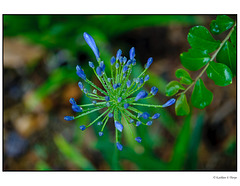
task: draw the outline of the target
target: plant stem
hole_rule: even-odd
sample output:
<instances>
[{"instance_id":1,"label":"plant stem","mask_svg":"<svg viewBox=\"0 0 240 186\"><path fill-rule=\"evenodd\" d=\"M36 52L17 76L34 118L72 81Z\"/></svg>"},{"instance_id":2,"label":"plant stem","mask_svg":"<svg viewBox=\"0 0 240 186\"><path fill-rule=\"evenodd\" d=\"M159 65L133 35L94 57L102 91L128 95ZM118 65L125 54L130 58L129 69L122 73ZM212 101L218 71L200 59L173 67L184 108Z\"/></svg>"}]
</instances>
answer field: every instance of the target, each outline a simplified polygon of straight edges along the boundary
<instances>
[{"instance_id":1,"label":"plant stem","mask_svg":"<svg viewBox=\"0 0 240 186\"><path fill-rule=\"evenodd\" d=\"M228 34L225 38L221 43L218 49L215 51L210 60L201 72L191 84L182 92L177 94L176 96L178 96L182 94L184 94L199 80L204 73L208 67L211 61L213 61L221 49L225 43L230 37L233 31L235 26L236 26L236 22Z\"/></svg>"}]
</instances>

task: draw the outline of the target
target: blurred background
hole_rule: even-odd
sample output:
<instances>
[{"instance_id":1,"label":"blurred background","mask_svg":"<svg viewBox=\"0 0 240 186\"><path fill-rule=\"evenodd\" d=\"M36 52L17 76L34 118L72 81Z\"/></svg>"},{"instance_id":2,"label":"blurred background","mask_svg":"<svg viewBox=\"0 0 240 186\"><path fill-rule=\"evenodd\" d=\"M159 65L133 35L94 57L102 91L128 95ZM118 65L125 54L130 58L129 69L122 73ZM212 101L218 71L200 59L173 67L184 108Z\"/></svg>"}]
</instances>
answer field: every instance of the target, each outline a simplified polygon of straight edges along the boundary
<instances>
[{"instance_id":1,"label":"blurred background","mask_svg":"<svg viewBox=\"0 0 240 186\"><path fill-rule=\"evenodd\" d=\"M162 116L149 127L140 126L135 130L143 139L142 143L138 144L125 131L121 139L125 149L119 153L119 161L115 162L112 158L115 148L113 123L109 122L104 131L104 136L98 137L99 126L95 125L83 132L79 129L80 125L89 123L100 113L94 113L77 120L68 122L63 119L65 115L73 115L69 101L72 96L80 103L90 103L89 99L82 94L77 84L79 78L74 70L77 64L81 65L89 78L96 84L100 85L97 79L93 75L87 61L95 61L95 56L83 39L83 32L89 33L95 40L100 51L100 55L109 69L111 56L115 55L119 48L123 50L123 55L127 56L131 47L135 46L137 63L132 73L135 78L142 70L144 65L149 57L153 57L154 61L148 72L150 79L145 87L148 91L153 86L159 87L159 93L146 103L162 104L168 99L164 93L166 84L172 80L176 80L175 73L176 69L182 68L179 57L180 53L187 51L190 47L187 41L187 35L190 28L197 25L202 25L208 28L211 21L217 17L213 15L3 15L3 111L3 170L160 170L236 170L236 78L233 79L233 83L226 87L218 87L204 75L203 79L207 88L213 92L214 98L212 104L203 110L191 107L191 115L184 117L175 116L174 106L157 110ZM190 74L194 79L200 72L195 72ZM156 113L156 109L149 109L150 114ZM224 38L224 34L216 38L221 40ZM188 100L190 97L191 90L188 94ZM236 20L236 15L231 17Z\"/></svg>"}]
</instances>

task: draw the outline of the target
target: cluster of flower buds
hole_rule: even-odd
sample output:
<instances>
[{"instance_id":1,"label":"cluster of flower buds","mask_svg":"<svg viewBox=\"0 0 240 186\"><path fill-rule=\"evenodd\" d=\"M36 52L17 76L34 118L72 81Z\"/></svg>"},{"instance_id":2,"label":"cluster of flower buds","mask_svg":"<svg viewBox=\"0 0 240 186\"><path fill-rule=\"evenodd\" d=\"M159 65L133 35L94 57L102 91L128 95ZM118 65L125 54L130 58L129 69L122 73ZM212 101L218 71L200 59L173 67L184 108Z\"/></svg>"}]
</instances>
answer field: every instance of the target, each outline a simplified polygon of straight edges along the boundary
<instances>
[{"instance_id":1,"label":"cluster of flower buds","mask_svg":"<svg viewBox=\"0 0 240 186\"><path fill-rule=\"evenodd\" d=\"M74 112L81 113L77 116L65 116L64 119L70 121L100 110L105 110L88 125L81 125L80 128L82 131L89 127L95 123L98 125L102 126L98 136L103 136L103 131L109 119L113 117L114 121L116 140L116 148L121 151L123 147L119 140L119 133L122 133L125 129L125 127L129 128L133 136L138 143L141 143L142 138L134 135L131 129L131 126L137 126L144 125L148 126L152 125L152 120L160 118L160 114L156 113L152 116L147 112L143 112L134 107L135 106L155 107L156 108L167 107L175 103L175 99L171 99L163 105L153 105L137 103L137 101L150 98L157 94L158 88L153 86L149 94L146 90L141 90L144 85L149 79L149 75L144 75L154 60L150 57L148 60L142 73L131 81L130 77L132 70L136 63L135 54L135 49L133 46L129 52L129 58L122 56L122 52L119 48L116 55L110 59L111 67L111 73L107 74L105 71L105 66L104 61L101 61L99 51L93 38L89 34L85 33L83 35L87 43L95 54L97 62L96 68L93 62L89 62L89 66L92 68L94 73L105 89L103 89L97 86L87 78L82 68L77 64L76 71L77 75L86 83L90 84L94 88L92 92L88 92L81 81L78 84L79 88L92 100L92 103L83 105L78 105L73 97L70 100Z\"/></svg>"}]
</instances>

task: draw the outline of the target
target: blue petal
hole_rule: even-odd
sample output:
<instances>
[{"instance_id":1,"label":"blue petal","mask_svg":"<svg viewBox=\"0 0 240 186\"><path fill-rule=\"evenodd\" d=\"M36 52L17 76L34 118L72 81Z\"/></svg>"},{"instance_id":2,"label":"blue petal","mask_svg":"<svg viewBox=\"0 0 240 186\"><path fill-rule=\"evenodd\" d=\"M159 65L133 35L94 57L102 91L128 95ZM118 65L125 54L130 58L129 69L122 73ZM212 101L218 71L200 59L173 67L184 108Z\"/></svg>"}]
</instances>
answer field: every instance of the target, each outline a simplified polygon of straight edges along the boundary
<instances>
[{"instance_id":1,"label":"blue petal","mask_svg":"<svg viewBox=\"0 0 240 186\"><path fill-rule=\"evenodd\" d=\"M101 78L102 74L102 70L101 67L97 67L96 70L97 76L98 74Z\"/></svg>"},{"instance_id":2,"label":"blue petal","mask_svg":"<svg viewBox=\"0 0 240 186\"><path fill-rule=\"evenodd\" d=\"M133 46L130 50L129 55L131 60L134 59L135 55L135 48Z\"/></svg>"},{"instance_id":3,"label":"blue petal","mask_svg":"<svg viewBox=\"0 0 240 186\"><path fill-rule=\"evenodd\" d=\"M86 80L86 76L82 68L78 65L76 67L77 72L76 70L76 72L78 76L84 80Z\"/></svg>"},{"instance_id":4,"label":"blue petal","mask_svg":"<svg viewBox=\"0 0 240 186\"><path fill-rule=\"evenodd\" d=\"M74 120L74 116L66 116L63 118L67 121L69 121Z\"/></svg>"},{"instance_id":5,"label":"blue petal","mask_svg":"<svg viewBox=\"0 0 240 186\"><path fill-rule=\"evenodd\" d=\"M94 68L94 66L93 62L89 61L89 66L92 68Z\"/></svg>"},{"instance_id":6,"label":"blue petal","mask_svg":"<svg viewBox=\"0 0 240 186\"><path fill-rule=\"evenodd\" d=\"M153 115L152 118L153 119L157 119L161 116L159 115L161 114L157 113Z\"/></svg>"},{"instance_id":7,"label":"blue petal","mask_svg":"<svg viewBox=\"0 0 240 186\"><path fill-rule=\"evenodd\" d=\"M153 61L153 59L154 58L150 57L147 62L146 66L145 67L146 69L149 68Z\"/></svg>"},{"instance_id":8,"label":"blue petal","mask_svg":"<svg viewBox=\"0 0 240 186\"><path fill-rule=\"evenodd\" d=\"M144 119L148 119L150 116L150 114L146 112L145 111L142 115L142 116Z\"/></svg>"},{"instance_id":9,"label":"blue petal","mask_svg":"<svg viewBox=\"0 0 240 186\"><path fill-rule=\"evenodd\" d=\"M83 86L82 82L78 82L78 85L81 90L83 90L84 86Z\"/></svg>"},{"instance_id":10,"label":"blue petal","mask_svg":"<svg viewBox=\"0 0 240 186\"><path fill-rule=\"evenodd\" d=\"M110 100L110 97L109 96L105 96L105 100L108 101Z\"/></svg>"},{"instance_id":11,"label":"blue petal","mask_svg":"<svg viewBox=\"0 0 240 186\"><path fill-rule=\"evenodd\" d=\"M129 79L127 82L127 87L129 88L131 84L131 81Z\"/></svg>"},{"instance_id":12,"label":"blue petal","mask_svg":"<svg viewBox=\"0 0 240 186\"><path fill-rule=\"evenodd\" d=\"M120 48L117 52L116 56L116 60L120 60L119 59L122 53L122 50Z\"/></svg>"},{"instance_id":13,"label":"blue petal","mask_svg":"<svg viewBox=\"0 0 240 186\"><path fill-rule=\"evenodd\" d=\"M73 105L74 104L76 104L76 100L75 102L74 98L70 98L69 102Z\"/></svg>"},{"instance_id":14,"label":"blue petal","mask_svg":"<svg viewBox=\"0 0 240 186\"><path fill-rule=\"evenodd\" d=\"M100 64L101 71L104 72L105 70L105 65L103 61L101 61Z\"/></svg>"},{"instance_id":15,"label":"blue petal","mask_svg":"<svg viewBox=\"0 0 240 186\"><path fill-rule=\"evenodd\" d=\"M137 121L136 124L136 126L139 126L143 123L141 121Z\"/></svg>"},{"instance_id":16,"label":"blue petal","mask_svg":"<svg viewBox=\"0 0 240 186\"><path fill-rule=\"evenodd\" d=\"M82 112L82 108L76 104L73 104L72 106L72 110L75 112Z\"/></svg>"},{"instance_id":17,"label":"blue petal","mask_svg":"<svg viewBox=\"0 0 240 186\"><path fill-rule=\"evenodd\" d=\"M108 116L110 118L114 117L113 116L113 113L109 113Z\"/></svg>"},{"instance_id":18,"label":"blue petal","mask_svg":"<svg viewBox=\"0 0 240 186\"><path fill-rule=\"evenodd\" d=\"M145 91L143 90L139 92L135 99L135 101L139 100L140 99L146 98L148 95L149 94Z\"/></svg>"},{"instance_id":19,"label":"blue petal","mask_svg":"<svg viewBox=\"0 0 240 186\"><path fill-rule=\"evenodd\" d=\"M103 132L99 132L99 136L103 136Z\"/></svg>"},{"instance_id":20,"label":"blue petal","mask_svg":"<svg viewBox=\"0 0 240 186\"><path fill-rule=\"evenodd\" d=\"M154 86L154 87L151 88L151 92L149 92L153 95L156 95L158 91L158 88Z\"/></svg>"},{"instance_id":21,"label":"blue petal","mask_svg":"<svg viewBox=\"0 0 240 186\"><path fill-rule=\"evenodd\" d=\"M112 66L114 64L116 60L114 56L113 56L110 61L111 63Z\"/></svg>"},{"instance_id":22,"label":"blue petal","mask_svg":"<svg viewBox=\"0 0 240 186\"><path fill-rule=\"evenodd\" d=\"M122 151L123 147L118 141L116 144L118 150Z\"/></svg>"},{"instance_id":23,"label":"blue petal","mask_svg":"<svg viewBox=\"0 0 240 186\"><path fill-rule=\"evenodd\" d=\"M123 60L124 65L127 61L127 59L124 55Z\"/></svg>"},{"instance_id":24,"label":"blue petal","mask_svg":"<svg viewBox=\"0 0 240 186\"><path fill-rule=\"evenodd\" d=\"M115 121L115 126L117 129L117 131L118 129L121 133L123 129L123 125L117 121Z\"/></svg>"},{"instance_id":25,"label":"blue petal","mask_svg":"<svg viewBox=\"0 0 240 186\"><path fill-rule=\"evenodd\" d=\"M122 100L122 98L120 96L118 99L118 102L121 102Z\"/></svg>"},{"instance_id":26,"label":"blue petal","mask_svg":"<svg viewBox=\"0 0 240 186\"><path fill-rule=\"evenodd\" d=\"M123 73L124 73L128 70L128 66L125 65L123 68Z\"/></svg>"},{"instance_id":27,"label":"blue petal","mask_svg":"<svg viewBox=\"0 0 240 186\"><path fill-rule=\"evenodd\" d=\"M125 102L124 107L126 110L129 106L129 104L127 103L126 104Z\"/></svg>"},{"instance_id":28,"label":"blue petal","mask_svg":"<svg viewBox=\"0 0 240 186\"><path fill-rule=\"evenodd\" d=\"M146 75L144 80L145 82L149 80L149 75Z\"/></svg>"},{"instance_id":29,"label":"blue petal","mask_svg":"<svg viewBox=\"0 0 240 186\"><path fill-rule=\"evenodd\" d=\"M86 128L84 125L82 125L78 128L80 128L80 130L84 131Z\"/></svg>"},{"instance_id":30,"label":"blue petal","mask_svg":"<svg viewBox=\"0 0 240 186\"><path fill-rule=\"evenodd\" d=\"M176 100L173 98L168 101L163 105L162 106L162 107L166 107L170 106L174 104Z\"/></svg>"},{"instance_id":31,"label":"blue petal","mask_svg":"<svg viewBox=\"0 0 240 186\"><path fill-rule=\"evenodd\" d=\"M135 140L139 143L141 143L142 139L141 137L136 137Z\"/></svg>"},{"instance_id":32,"label":"blue petal","mask_svg":"<svg viewBox=\"0 0 240 186\"><path fill-rule=\"evenodd\" d=\"M90 47L94 53L96 57L97 61L100 57L99 55L99 51L93 38L87 33L85 31L83 35L85 40Z\"/></svg>"},{"instance_id":33,"label":"blue petal","mask_svg":"<svg viewBox=\"0 0 240 186\"><path fill-rule=\"evenodd\" d=\"M130 119L129 122L132 123L135 121L132 119Z\"/></svg>"},{"instance_id":34,"label":"blue petal","mask_svg":"<svg viewBox=\"0 0 240 186\"><path fill-rule=\"evenodd\" d=\"M152 121L149 121L145 124L149 126L152 125Z\"/></svg>"}]
</instances>

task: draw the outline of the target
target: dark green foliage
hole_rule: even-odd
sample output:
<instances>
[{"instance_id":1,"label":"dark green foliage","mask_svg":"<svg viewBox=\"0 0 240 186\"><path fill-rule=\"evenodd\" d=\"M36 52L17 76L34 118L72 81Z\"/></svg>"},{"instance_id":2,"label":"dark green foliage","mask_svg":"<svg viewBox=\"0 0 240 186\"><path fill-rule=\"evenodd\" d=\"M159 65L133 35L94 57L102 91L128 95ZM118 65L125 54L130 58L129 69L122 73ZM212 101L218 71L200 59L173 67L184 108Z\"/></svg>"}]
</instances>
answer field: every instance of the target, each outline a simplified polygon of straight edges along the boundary
<instances>
[{"instance_id":1,"label":"dark green foliage","mask_svg":"<svg viewBox=\"0 0 240 186\"><path fill-rule=\"evenodd\" d=\"M190 88L194 86L191 98L192 105L197 108L202 109L211 104L213 97L212 92L206 88L202 80L201 81L201 76L206 72L207 76L218 86L226 86L232 83L232 79L236 74L236 25L235 21L228 17L229 16L221 15L216 17L216 20L211 21L210 28L211 34L206 27L202 26L196 26L190 29L187 39L191 47L188 52L184 52L180 54L180 59L183 66L189 70L193 71L197 71L201 69L201 71L194 81L193 81L188 73L182 69L178 69L176 72L176 77L181 78L180 82L174 81L170 82L166 87L166 96L172 96L177 93L178 98L175 106L176 115L185 115L189 114L190 109L188 104L187 99L185 94ZM231 29L225 38L222 42L216 40L212 37L211 32L215 35L220 34L225 31L229 30ZM189 85L188 88L180 85ZM185 91L178 93L178 92L180 89ZM214 61L216 57L216 63Z\"/></svg>"}]
</instances>

